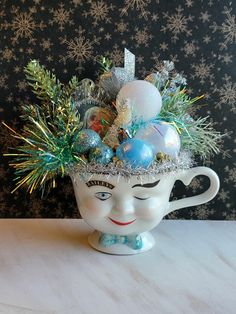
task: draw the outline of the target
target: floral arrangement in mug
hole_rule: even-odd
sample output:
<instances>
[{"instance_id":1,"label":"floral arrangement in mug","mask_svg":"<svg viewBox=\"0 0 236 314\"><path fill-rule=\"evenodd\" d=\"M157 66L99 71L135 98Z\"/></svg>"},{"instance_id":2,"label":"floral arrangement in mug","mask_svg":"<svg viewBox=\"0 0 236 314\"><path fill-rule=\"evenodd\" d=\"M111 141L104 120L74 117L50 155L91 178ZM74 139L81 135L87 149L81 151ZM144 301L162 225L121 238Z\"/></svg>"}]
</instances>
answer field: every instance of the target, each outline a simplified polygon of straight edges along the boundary
<instances>
[{"instance_id":1,"label":"floral arrangement in mug","mask_svg":"<svg viewBox=\"0 0 236 314\"><path fill-rule=\"evenodd\" d=\"M125 57L124 68L115 67L110 60L102 57L100 61L102 73L95 83L89 79L80 80L74 76L67 85L62 84L58 79L35 60L30 61L25 70L26 78L40 102L36 104L27 104L22 106L24 126L22 132L18 133L9 126L3 123L11 131L13 136L23 141L21 145L16 148L17 152L4 155L15 157L11 164L15 169L17 185L13 191L26 184L30 193L39 188L44 191L46 187L56 187L55 179L57 175L63 176L73 170L79 173L82 178L87 178L94 173L126 176L164 173L170 171L190 168L196 155L204 159L215 153L219 153L222 135L214 129L212 123L205 117L194 119L192 114L196 108L195 102L204 96L190 98L186 89L186 80L174 70L174 63L165 60L162 67L142 80L135 78L135 56L125 48Z\"/></svg>"}]
</instances>

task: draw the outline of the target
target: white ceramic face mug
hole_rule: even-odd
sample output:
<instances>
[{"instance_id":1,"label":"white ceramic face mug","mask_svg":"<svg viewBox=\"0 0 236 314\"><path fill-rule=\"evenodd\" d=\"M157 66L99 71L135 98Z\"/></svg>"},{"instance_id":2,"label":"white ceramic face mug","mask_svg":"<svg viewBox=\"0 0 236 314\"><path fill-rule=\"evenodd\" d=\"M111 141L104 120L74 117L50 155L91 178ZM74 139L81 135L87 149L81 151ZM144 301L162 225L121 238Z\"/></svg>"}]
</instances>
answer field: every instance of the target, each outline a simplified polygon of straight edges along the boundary
<instances>
[{"instance_id":1,"label":"white ceramic face mug","mask_svg":"<svg viewBox=\"0 0 236 314\"><path fill-rule=\"evenodd\" d=\"M121 176L111 176L108 178L102 174L93 175L92 179L86 182L81 180L78 173L71 174L77 203L82 217L95 230L89 237L89 243L96 250L112 254L134 254L146 251L153 247L155 240L149 231L159 224L163 217L169 213L178 209L202 204L211 200L217 193L219 189L219 179L216 173L211 169L207 167L197 167L185 170L156 175L155 178L147 176L142 176L142 182L135 176L128 180ZM201 194L194 196L172 201L169 200L172 189L176 180L182 181L185 185L189 185L193 178L199 175L207 176L210 180L210 185L208 189Z\"/></svg>"}]
</instances>

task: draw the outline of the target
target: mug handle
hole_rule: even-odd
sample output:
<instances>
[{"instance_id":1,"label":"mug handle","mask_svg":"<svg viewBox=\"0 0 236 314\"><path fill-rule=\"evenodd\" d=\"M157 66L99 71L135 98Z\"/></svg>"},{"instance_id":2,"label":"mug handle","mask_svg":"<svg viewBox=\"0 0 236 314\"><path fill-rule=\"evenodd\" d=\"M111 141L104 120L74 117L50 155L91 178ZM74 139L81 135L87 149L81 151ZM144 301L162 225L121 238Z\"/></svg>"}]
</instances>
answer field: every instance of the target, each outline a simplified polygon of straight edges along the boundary
<instances>
[{"instance_id":1,"label":"mug handle","mask_svg":"<svg viewBox=\"0 0 236 314\"><path fill-rule=\"evenodd\" d=\"M186 186L190 184L193 178L198 175L202 175L207 176L210 180L210 187L204 192L198 195L189 197L182 199L176 200L169 203L169 207L166 214L168 214L173 211L182 208L199 205L207 202L214 198L216 194L217 194L219 190L220 184L219 178L215 171L207 167L194 167L196 168L191 168L185 171L179 175L177 180L178 180L182 181Z\"/></svg>"}]
</instances>

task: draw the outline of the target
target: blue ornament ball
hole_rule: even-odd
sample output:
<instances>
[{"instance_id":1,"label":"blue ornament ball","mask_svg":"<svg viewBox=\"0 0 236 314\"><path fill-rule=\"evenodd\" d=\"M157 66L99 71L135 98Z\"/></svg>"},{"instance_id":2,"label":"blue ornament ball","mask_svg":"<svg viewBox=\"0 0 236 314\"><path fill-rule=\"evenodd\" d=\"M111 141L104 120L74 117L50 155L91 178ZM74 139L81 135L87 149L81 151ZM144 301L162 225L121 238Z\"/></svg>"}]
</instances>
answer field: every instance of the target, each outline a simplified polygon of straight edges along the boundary
<instances>
[{"instance_id":1,"label":"blue ornament ball","mask_svg":"<svg viewBox=\"0 0 236 314\"><path fill-rule=\"evenodd\" d=\"M92 149L96 147L101 143L101 139L99 135L94 131L90 129L83 129L78 133L77 138L77 140L74 146L75 151L82 154L87 152Z\"/></svg>"},{"instance_id":2,"label":"blue ornament ball","mask_svg":"<svg viewBox=\"0 0 236 314\"><path fill-rule=\"evenodd\" d=\"M134 139L134 138L126 141L119 146L118 147L116 151L116 157L121 160L128 164L133 168L137 168L139 167L144 168L148 168L153 161L155 157L154 153L153 152L152 145L145 141L140 139Z\"/></svg>"},{"instance_id":3,"label":"blue ornament ball","mask_svg":"<svg viewBox=\"0 0 236 314\"><path fill-rule=\"evenodd\" d=\"M104 144L101 144L95 148L91 150L90 149L89 156L89 161L92 162L92 161L101 164L108 164L111 160L114 154L112 149L108 146Z\"/></svg>"}]
</instances>

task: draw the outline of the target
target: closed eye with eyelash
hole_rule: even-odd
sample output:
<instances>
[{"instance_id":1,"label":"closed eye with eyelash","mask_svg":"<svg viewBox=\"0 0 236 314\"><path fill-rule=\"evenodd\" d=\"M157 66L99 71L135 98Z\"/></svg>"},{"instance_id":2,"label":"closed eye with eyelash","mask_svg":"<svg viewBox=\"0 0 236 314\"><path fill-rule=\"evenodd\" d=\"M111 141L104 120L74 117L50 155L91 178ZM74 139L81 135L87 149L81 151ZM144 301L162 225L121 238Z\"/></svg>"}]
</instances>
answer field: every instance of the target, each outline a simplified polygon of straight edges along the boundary
<instances>
[{"instance_id":1,"label":"closed eye with eyelash","mask_svg":"<svg viewBox=\"0 0 236 314\"><path fill-rule=\"evenodd\" d=\"M150 198L151 197L143 197L145 198L135 196L133 197L139 200L146 200Z\"/></svg>"}]
</instances>

